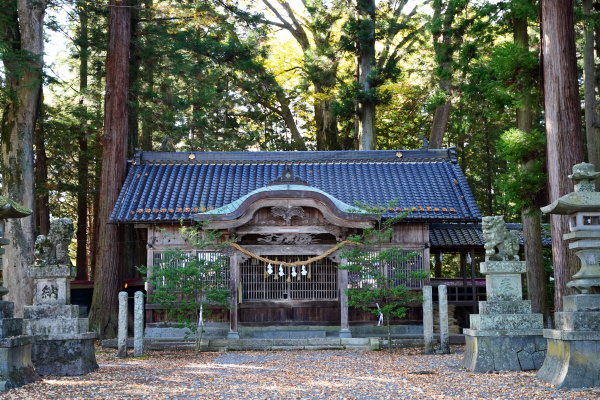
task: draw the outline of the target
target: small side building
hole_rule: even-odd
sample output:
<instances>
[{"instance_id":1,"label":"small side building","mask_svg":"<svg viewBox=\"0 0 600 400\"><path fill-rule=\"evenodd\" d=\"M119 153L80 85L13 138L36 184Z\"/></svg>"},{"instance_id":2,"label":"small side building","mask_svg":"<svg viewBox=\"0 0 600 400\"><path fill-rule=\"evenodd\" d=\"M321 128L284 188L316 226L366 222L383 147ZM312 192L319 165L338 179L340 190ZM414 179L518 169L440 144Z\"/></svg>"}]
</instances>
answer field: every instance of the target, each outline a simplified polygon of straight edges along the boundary
<instances>
[{"instance_id":1,"label":"small side building","mask_svg":"<svg viewBox=\"0 0 600 400\"><path fill-rule=\"evenodd\" d=\"M294 279L276 279L277 273L267 273L266 264L248 255L250 253L273 260L295 262L322 255L349 236L374 223L373 216L355 211L357 203L381 207L385 219L410 210L409 215L394 225L394 237L388 246L400 246L406 251L416 251L418 256L386 267L393 271L430 270L430 226L434 224L455 223L469 224L480 221L481 215L456 158L454 148L437 150L302 152L140 152L131 162L126 180L111 218L111 223L130 225L147 246L145 265L159 263L169 248L178 247L196 257L216 257L212 252L199 252L184 242L179 234L180 225L191 225L200 220L210 220L209 228L221 230L225 239L236 236L238 246L246 251L232 249L227 256L234 307L218 317L229 322L231 331L236 333L239 326L292 325L338 325L344 331L349 325L374 322L374 316L345 307L343 288L360 284L347 271L336 268L343 262L338 250L298 270ZM163 317L155 305L147 304L147 322L161 322ZM403 323L422 323L421 307L413 307ZM418 291L425 282L406 280L406 284Z\"/></svg>"}]
</instances>

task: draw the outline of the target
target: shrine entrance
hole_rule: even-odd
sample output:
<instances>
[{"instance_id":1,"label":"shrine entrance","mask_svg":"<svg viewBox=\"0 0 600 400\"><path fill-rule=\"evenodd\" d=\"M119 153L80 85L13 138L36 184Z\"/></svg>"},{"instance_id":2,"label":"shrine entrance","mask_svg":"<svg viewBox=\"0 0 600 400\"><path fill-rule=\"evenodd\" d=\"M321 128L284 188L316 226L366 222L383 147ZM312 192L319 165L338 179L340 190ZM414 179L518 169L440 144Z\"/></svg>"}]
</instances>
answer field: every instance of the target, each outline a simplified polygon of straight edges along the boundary
<instances>
[{"instance_id":1,"label":"shrine entrance","mask_svg":"<svg viewBox=\"0 0 600 400\"><path fill-rule=\"evenodd\" d=\"M231 278L234 308L230 309L230 337L236 337L238 323L245 326L292 325L339 325L342 331L349 334L346 295L342 288L348 288L348 270L337 268L346 261L340 257L340 248L348 236L373 225L375 217L361 209L345 204L332 196L295 178L290 170L286 170L281 178L250 193L237 201L210 212L195 215L195 219L207 221L206 229L216 229L221 231L225 237L235 237L230 246Z\"/></svg>"},{"instance_id":2,"label":"shrine entrance","mask_svg":"<svg viewBox=\"0 0 600 400\"><path fill-rule=\"evenodd\" d=\"M275 324L296 325L338 325L340 321L340 310L339 303L340 293L338 263L328 257L319 261L297 267L286 268L281 264L273 264L250 258L240 264L239 322L245 325L271 325ZM288 263L308 260L312 255L288 255L281 254L267 256L271 260Z\"/></svg>"}]
</instances>

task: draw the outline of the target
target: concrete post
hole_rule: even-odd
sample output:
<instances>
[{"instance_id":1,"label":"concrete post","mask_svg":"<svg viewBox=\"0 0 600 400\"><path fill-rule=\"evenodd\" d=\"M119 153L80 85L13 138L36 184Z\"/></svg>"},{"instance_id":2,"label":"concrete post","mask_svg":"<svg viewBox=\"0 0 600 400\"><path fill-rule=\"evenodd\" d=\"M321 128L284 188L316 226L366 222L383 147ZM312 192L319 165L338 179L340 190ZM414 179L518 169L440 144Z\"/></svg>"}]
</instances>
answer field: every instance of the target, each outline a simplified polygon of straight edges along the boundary
<instances>
[{"instance_id":1,"label":"concrete post","mask_svg":"<svg viewBox=\"0 0 600 400\"><path fill-rule=\"evenodd\" d=\"M447 292L447 286L445 285L438 286L439 310L439 315L440 337L440 352L443 354L449 354L450 352L449 344L448 323L448 315Z\"/></svg>"},{"instance_id":2,"label":"concrete post","mask_svg":"<svg viewBox=\"0 0 600 400\"><path fill-rule=\"evenodd\" d=\"M143 347L144 325L144 308L143 293L140 291L136 291L134 297L134 356L138 357L143 355Z\"/></svg>"},{"instance_id":3,"label":"concrete post","mask_svg":"<svg viewBox=\"0 0 600 400\"><path fill-rule=\"evenodd\" d=\"M232 293L231 294L230 324L230 330L227 337L229 339L239 339L238 326L238 315L239 293L239 267L240 259L239 254L236 250L233 255L230 256L230 274L231 284L230 288Z\"/></svg>"},{"instance_id":4,"label":"concrete post","mask_svg":"<svg viewBox=\"0 0 600 400\"><path fill-rule=\"evenodd\" d=\"M118 352L117 356L120 358L123 358L127 357L127 320L128 296L127 292L119 292L119 304L118 327Z\"/></svg>"},{"instance_id":5,"label":"concrete post","mask_svg":"<svg viewBox=\"0 0 600 400\"><path fill-rule=\"evenodd\" d=\"M340 311L341 323L339 337L342 338L348 338L353 337L349 328L348 314L347 295L345 291L348 289L348 270L344 269L339 269L339 277L340 287L339 291L340 303ZM347 263L347 259L341 259L341 266L344 267Z\"/></svg>"},{"instance_id":6,"label":"concrete post","mask_svg":"<svg viewBox=\"0 0 600 400\"><path fill-rule=\"evenodd\" d=\"M423 325L425 348L425 354L434 354L433 324L433 315L432 292L432 286L423 286Z\"/></svg>"}]
</instances>

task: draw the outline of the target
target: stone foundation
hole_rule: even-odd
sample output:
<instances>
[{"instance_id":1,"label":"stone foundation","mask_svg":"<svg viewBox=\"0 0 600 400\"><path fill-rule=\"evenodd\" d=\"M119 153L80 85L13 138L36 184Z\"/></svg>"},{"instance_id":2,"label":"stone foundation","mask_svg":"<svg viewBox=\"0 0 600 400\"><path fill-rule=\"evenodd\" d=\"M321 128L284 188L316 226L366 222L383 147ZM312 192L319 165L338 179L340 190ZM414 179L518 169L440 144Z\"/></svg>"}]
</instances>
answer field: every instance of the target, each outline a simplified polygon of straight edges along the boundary
<instances>
[{"instance_id":1,"label":"stone foundation","mask_svg":"<svg viewBox=\"0 0 600 400\"><path fill-rule=\"evenodd\" d=\"M470 336L466 335L466 349L462 364L466 368L474 372L485 372L505 370L520 371L536 370L542 367L546 351L546 340L539 335L531 336Z\"/></svg>"},{"instance_id":2,"label":"stone foundation","mask_svg":"<svg viewBox=\"0 0 600 400\"><path fill-rule=\"evenodd\" d=\"M542 366L547 346L546 340L542 337L543 327L543 315L531 313L531 302L527 300L522 300L521 274L525 273L525 262L517 261L488 261L481 264L481 272L486 274L487 301L478 302L480 314L474 314L470 316L470 329L464 329L466 344L465 354L462 363L464 367L474 372L509 371L520 371L537 370Z\"/></svg>"},{"instance_id":3,"label":"stone foundation","mask_svg":"<svg viewBox=\"0 0 600 400\"><path fill-rule=\"evenodd\" d=\"M83 333L76 339L70 338L46 340L42 339L36 340L32 348L31 355L34 360L44 360L44 363L37 363L36 367L39 375L50 375L65 376L80 375L87 374L99 368L95 356L94 343L97 335L93 333Z\"/></svg>"},{"instance_id":4,"label":"stone foundation","mask_svg":"<svg viewBox=\"0 0 600 400\"><path fill-rule=\"evenodd\" d=\"M25 385L25 384L41 380L33 365L31 359L31 354L33 339L31 336L19 336L17 337L10 337L0 338L0 391L5 391Z\"/></svg>"},{"instance_id":5,"label":"stone foundation","mask_svg":"<svg viewBox=\"0 0 600 400\"><path fill-rule=\"evenodd\" d=\"M563 311L555 313L556 329L546 329L542 332L548 343L548 351L545 362L537 375L538 378L559 388L569 388L600 387L600 294L580 294L563 297Z\"/></svg>"}]
</instances>

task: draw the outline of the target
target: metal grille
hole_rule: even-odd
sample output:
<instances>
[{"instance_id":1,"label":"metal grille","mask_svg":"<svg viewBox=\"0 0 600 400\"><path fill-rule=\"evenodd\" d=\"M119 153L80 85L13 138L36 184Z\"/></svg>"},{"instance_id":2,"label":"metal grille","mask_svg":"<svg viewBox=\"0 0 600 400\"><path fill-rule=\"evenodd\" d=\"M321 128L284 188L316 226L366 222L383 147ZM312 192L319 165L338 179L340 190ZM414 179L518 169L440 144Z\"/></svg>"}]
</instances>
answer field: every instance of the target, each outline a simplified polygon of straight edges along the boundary
<instances>
[{"instance_id":1,"label":"metal grille","mask_svg":"<svg viewBox=\"0 0 600 400\"><path fill-rule=\"evenodd\" d=\"M272 265L272 273L268 273L269 269L267 264L254 259L250 259L240 265L243 301L284 300L337 300L338 294L338 285L336 264L326 258L318 262L307 265L304 271L301 266L294 269L278 265ZM281 255L279 256L269 256L270 259L287 262L292 262L306 260L311 256Z\"/></svg>"},{"instance_id":2,"label":"metal grille","mask_svg":"<svg viewBox=\"0 0 600 400\"><path fill-rule=\"evenodd\" d=\"M411 278L411 273L424 270L423 259L423 250L418 250L416 255L407 259L407 255L415 251L403 251L393 258L385 262L384 271L389 279L393 282L394 286L402 285L403 284L410 288L421 288L424 281ZM359 289L367 287L377 288L377 283L368 272L369 268L365 268L362 272L352 271L348 271L348 276L349 288L355 289ZM365 258L368 260L374 260L378 253L372 252ZM376 260L372 266L373 268L381 268ZM353 262L349 259L349 263Z\"/></svg>"},{"instance_id":3,"label":"metal grille","mask_svg":"<svg viewBox=\"0 0 600 400\"><path fill-rule=\"evenodd\" d=\"M220 253L216 252L197 252L196 256L199 261L218 263L221 267L216 271L210 271L205 278L205 282L212 283L221 287L228 287L230 274L229 261L229 257L224 256ZM193 257L193 253L189 251L183 252L180 254L173 254L169 252L153 251L153 270L161 269L172 266L183 267ZM177 289L182 286L176 282L169 282L163 277L160 286L172 289ZM181 278L176 281L181 282Z\"/></svg>"}]
</instances>

